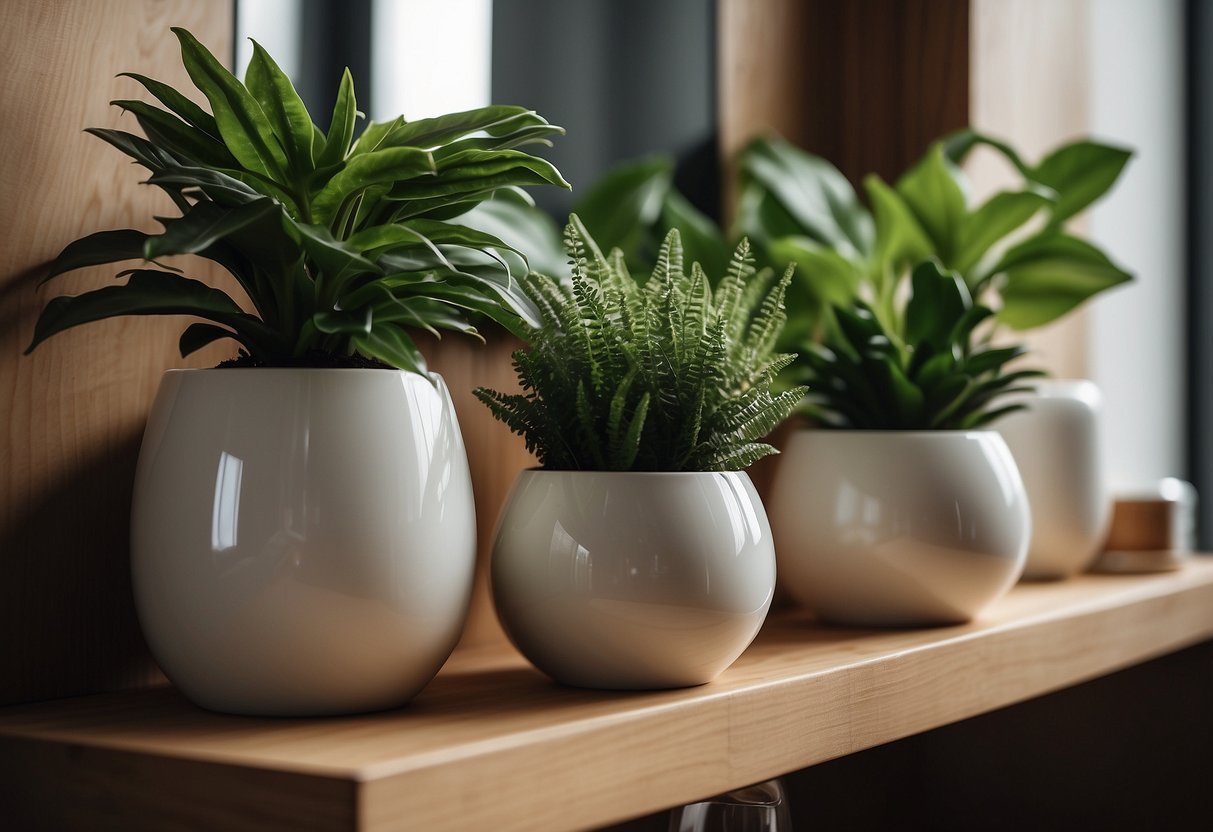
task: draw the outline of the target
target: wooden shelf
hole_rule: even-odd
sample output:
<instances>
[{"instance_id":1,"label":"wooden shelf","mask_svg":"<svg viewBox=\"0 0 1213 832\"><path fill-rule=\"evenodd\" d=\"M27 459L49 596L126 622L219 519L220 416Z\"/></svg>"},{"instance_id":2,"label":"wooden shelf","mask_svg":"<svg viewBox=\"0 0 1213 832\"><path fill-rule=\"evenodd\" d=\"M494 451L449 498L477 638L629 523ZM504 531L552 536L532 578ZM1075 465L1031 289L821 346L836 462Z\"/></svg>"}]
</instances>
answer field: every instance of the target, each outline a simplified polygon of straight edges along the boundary
<instances>
[{"instance_id":1,"label":"wooden shelf","mask_svg":"<svg viewBox=\"0 0 1213 832\"><path fill-rule=\"evenodd\" d=\"M198 710L169 688L78 698L0 710L0 806L31 826L138 829L564 829L605 825L821 762L1022 701L1213 637L1213 561L1198 559L1177 573L1143 576L1084 576L1067 582L1020 586L974 624L936 629L887 631L823 628L794 610L773 617L748 652L716 682L693 690L622 694L568 689L547 681L508 647L459 650L434 682L405 709L376 715L322 720L255 719L221 716Z\"/></svg>"}]
</instances>

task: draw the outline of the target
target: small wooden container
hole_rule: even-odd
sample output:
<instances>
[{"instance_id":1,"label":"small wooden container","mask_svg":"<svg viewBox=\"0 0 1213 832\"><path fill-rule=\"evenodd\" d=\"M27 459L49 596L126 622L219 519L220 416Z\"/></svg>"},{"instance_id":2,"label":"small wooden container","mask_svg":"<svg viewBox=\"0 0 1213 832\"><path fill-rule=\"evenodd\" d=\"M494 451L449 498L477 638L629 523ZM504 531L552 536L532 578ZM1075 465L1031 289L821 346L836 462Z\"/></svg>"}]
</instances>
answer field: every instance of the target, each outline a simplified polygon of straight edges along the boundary
<instances>
[{"instance_id":1,"label":"small wooden container","mask_svg":"<svg viewBox=\"0 0 1213 832\"><path fill-rule=\"evenodd\" d=\"M1105 550L1097 559L1092 568L1095 572L1139 573L1178 570L1194 549L1196 490L1189 482L1167 477L1145 491L1121 494L1116 500Z\"/></svg>"}]
</instances>

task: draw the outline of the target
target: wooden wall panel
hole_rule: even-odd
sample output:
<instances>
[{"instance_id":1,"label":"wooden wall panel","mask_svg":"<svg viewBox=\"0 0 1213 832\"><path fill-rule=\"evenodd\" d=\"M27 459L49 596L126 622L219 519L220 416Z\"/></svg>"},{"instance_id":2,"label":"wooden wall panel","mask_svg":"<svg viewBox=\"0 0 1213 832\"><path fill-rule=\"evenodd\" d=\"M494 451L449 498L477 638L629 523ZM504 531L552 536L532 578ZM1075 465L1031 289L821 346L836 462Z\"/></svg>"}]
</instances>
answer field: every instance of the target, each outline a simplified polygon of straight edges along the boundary
<instances>
[{"instance_id":1,"label":"wooden wall panel","mask_svg":"<svg viewBox=\"0 0 1213 832\"><path fill-rule=\"evenodd\" d=\"M795 144L833 161L854 183L873 171L890 180L918 158L934 138L967 125L969 100L969 0L719 0L719 84L722 152L727 164L752 136L774 130Z\"/></svg>"},{"instance_id":2,"label":"wooden wall panel","mask_svg":"<svg viewBox=\"0 0 1213 832\"><path fill-rule=\"evenodd\" d=\"M1061 142L1088 132L1089 55L1088 42L1088 0L972 0L971 49L972 83L970 97L971 122L978 129L1005 138L1031 161ZM1027 340L1034 352L1033 363L1046 368L1062 379L1087 377L1088 315L1083 309L1055 324L1031 333ZM1011 181L1011 172L991 153L977 152L968 167L976 193L988 192Z\"/></svg>"},{"instance_id":3,"label":"wooden wall panel","mask_svg":"<svg viewBox=\"0 0 1213 832\"><path fill-rule=\"evenodd\" d=\"M110 147L80 131L89 126L113 126L135 131L134 119L107 105L111 98L139 96L137 83L113 77L122 70L136 70L175 84L188 84L169 26L185 25L221 57L231 52L232 0L6 0L0 7L0 50L5 62L0 82L0 258L0 571L0 704L131 686L156 677L134 617L128 573L128 514L134 464L147 410L163 369L183 365L175 347L181 323L166 319L127 319L88 326L53 338L30 357L21 356L41 307L51 295L96 287L111 279L115 269L99 268L35 289L44 265L69 241L92 231L123 226L154 230L153 213L171 213L171 205L150 187L138 185L143 172ZM191 360L191 366L213 365L225 350L220 346ZM218 278L205 268L191 268L191 275Z\"/></svg>"},{"instance_id":4,"label":"wooden wall panel","mask_svg":"<svg viewBox=\"0 0 1213 832\"><path fill-rule=\"evenodd\" d=\"M489 561L497 519L514 480L519 472L538 463L526 449L522 438L511 433L471 392L476 386L483 386L507 392L520 390L509 357L522 342L499 332L486 332L486 344L458 335L447 335L438 343L421 332L416 338L432 370L442 374L451 392L469 460L477 513L477 575L471 609L463 638L463 644L498 642L505 638L493 608L488 581Z\"/></svg>"}]
</instances>

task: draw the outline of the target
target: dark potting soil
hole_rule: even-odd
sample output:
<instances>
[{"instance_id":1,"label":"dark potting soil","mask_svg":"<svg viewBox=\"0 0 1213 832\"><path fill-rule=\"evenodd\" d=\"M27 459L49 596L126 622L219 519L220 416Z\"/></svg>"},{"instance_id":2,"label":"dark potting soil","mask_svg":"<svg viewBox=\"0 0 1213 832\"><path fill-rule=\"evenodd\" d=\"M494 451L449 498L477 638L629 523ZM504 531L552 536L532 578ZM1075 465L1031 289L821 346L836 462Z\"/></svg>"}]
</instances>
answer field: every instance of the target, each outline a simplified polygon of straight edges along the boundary
<instances>
[{"instance_id":1,"label":"dark potting soil","mask_svg":"<svg viewBox=\"0 0 1213 832\"><path fill-rule=\"evenodd\" d=\"M396 369L387 363L358 354L339 355L318 351L310 351L302 356L266 361L243 352L238 357L226 360L217 365L218 369L231 368L304 368L327 369Z\"/></svg>"}]
</instances>

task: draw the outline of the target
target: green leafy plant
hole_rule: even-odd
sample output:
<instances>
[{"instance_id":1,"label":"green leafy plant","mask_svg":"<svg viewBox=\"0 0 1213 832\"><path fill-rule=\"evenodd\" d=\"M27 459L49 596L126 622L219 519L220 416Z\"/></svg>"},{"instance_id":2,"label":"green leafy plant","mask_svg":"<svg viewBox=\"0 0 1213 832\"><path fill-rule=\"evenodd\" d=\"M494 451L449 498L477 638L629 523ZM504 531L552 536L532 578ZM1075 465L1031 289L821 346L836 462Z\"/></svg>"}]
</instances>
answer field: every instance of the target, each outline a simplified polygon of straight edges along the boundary
<instances>
[{"instance_id":1,"label":"green leafy plant","mask_svg":"<svg viewBox=\"0 0 1213 832\"><path fill-rule=\"evenodd\" d=\"M1035 370L1009 371L1005 366L1026 352L1021 345L995 347L975 335L976 328L994 314L990 308L974 303L960 274L945 269L934 259L920 263L912 272L909 295L897 311L898 327L888 328L870 306L861 300L835 310L837 324L821 343L808 344L803 355L809 392L804 410L813 419L825 427L883 430L964 430L984 427L1002 416L1022 408L1023 404L1001 404L1005 396L1031 389L1018 383L1043 374Z\"/></svg>"},{"instance_id":2,"label":"green leafy plant","mask_svg":"<svg viewBox=\"0 0 1213 832\"><path fill-rule=\"evenodd\" d=\"M805 392L802 387L774 395L770 384L792 356L774 354L774 345L784 321L783 300L791 269L778 281L755 274L747 242L740 245L715 290L698 262L685 271L680 233L672 229L662 244L654 271L643 286L632 277L620 248L605 256L575 214L564 234L574 273L569 284L533 272L527 279L527 291L539 310L544 324L531 335L531 347L514 353L514 364L524 393L509 395L479 387L474 393L535 452L545 469L680 471L739 470L775 450L760 440L789 414Z\"/></svg>"},{"instance_id":3,"label":"green leafy plant","mask_svg":"<svg viewBox=\"0 0 1213 832\"><path fill-rule=\"evenodd\" d=\"M933 258L962 277L970 293L994 310L996 321L1019 330L1034 328L1058 318L1096 294L1132 278L1096 247L1065 230L1064 223L1104 195L1115 183L1131 155L1130 151L1086 140L1060 146L1035 165L1029 165L1004 142L967 130L938 142L891 186L874 174L863 179L869 207L865 207L845 177L829 163L776 139L757 139L741 154L742 186L737 215L737 231L748 235L772 263L798 263L798 278L789 291L788 341L798 343L820 335L832 307L864 298L885 327L894 327L893 312L900 277L923 259ZM1007 158L1022 180L1015 188L997 193L978 206L968 203L968 186L957 164L977 145L989 146Z\"/></svg>"},{"instance_id":4,"label":"green leafy plant","mask_svg":"<svg viewBox=\"0 0 1213 832\"><path fill-rule=\"evenodd\" d=\"M132 260L149 261L158 268L138 267L120 273L127 282L49 302L38 321L29 350L69 327L113 316L179 314L201 317L179 339L182 356L221 338L234 338L253 362L272 365L310 362L313 356L366 356L406 370L424 371L424 363L407 329L476 331L468 316L481 314L520 334L539 319L517 280L526 262L498 237L451 221L502 189L539 183L569 187L552 164L518 149L563 131L530 110L497 105L428 119L372 123L354 140L358 111L349 70L342 78L327 134L315 125L289 80L258 44L242 84L187 31L174 28L188 75L210 104L210 112L162 82L130 73L162 106L124 99L113 103L134 115L147 138L108 128L88 130L150 170L148 182L165 191L181 215L163 220L160 234L121 229L93 234L67 246L52 264L47 279L86 266ZM247 312L231 296L159 263L161 257L190 253L217 262L234 276L253 307Z\"/></svg>"}]
</instances>

